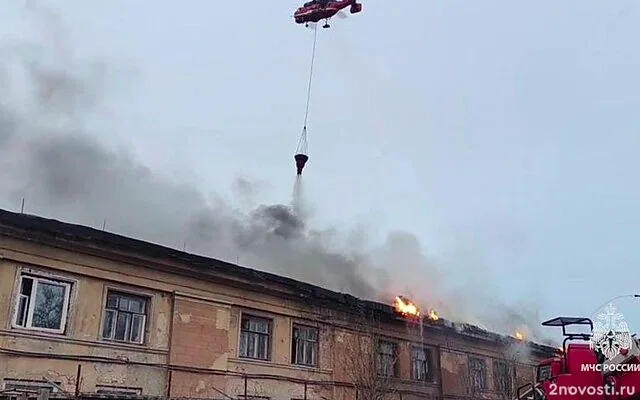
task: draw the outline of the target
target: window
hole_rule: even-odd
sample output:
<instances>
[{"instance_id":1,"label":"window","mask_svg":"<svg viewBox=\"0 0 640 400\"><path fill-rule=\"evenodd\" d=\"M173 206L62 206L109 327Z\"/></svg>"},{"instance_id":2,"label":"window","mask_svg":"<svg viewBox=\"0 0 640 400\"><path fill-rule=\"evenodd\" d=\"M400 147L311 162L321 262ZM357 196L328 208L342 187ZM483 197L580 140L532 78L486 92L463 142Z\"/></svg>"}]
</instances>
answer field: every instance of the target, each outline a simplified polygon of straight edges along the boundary
<instances>
[{"instance_id":1,"label":"window","mask_svg":"<svg viewBox=\"0 0 640 400\"><path fill-rule=\"evenodd\" d=\"M144 342L144 335L146 322L148 298L109 290L107 294L107 299L104 317L102 333L102 338L109 340L140 344Z\"/></svg>"},{"instance_id":2,"label":"window","mask_svg":"<svg viewBox=\"0 0 640 400\"><path fill-rule=\"evenodd\" d=\"M486 367L486 360L481 358L473 357L469 357L470 383L470 388L473 393L477 393L485 391L487 386Z\"/></svg>"},{"instance_id":3,"label":"window","mask_svg":"<svg viewBox=\"0 0 640 400\"><path fill-rule=\"evenodd\" d=\"M293 330L292 353L292 360L294 364L310 366L317 366L318 360L318 330L317 328L298 325L294 325Z\"/></svg>"},{"instance_id":4,"label":"window","mask_svg":"<svg viewBox=\"0 0 640 400\"><path fill-rule=\"evenodd\" d=\"M500 360L494 360L493 367L494 365L494 380L495 390L501 393L509 396L512 395L512 379L511 370L507 362Z\"/></svg>"},{"instance_id":5,"label":"window","mask_svg":"<svg viewBox=\"0 0 640 400\"><path fill-rule=\"evenodd\" d=\"M243 396L245 395L241 395L237 397L237 400L270 400L270 397L264 396L255 396L251 395Z\"/></svg>"},{"instance_id":6,"label":"window","mask_svg":"<svg viewBox=\"0 0 640 400\"><path fill-rule=\"evenodd\" d=\"M271 320L264 318L243 315L241 323L241 331L239 355L240 357L266 360L270 360L270 347L271 325Z\"/></svg>"},{"instance_id":7,"label":"window","mask_svg":"<svg viewBox=\"0 0 640 400\"><path fill-rule=\"evenodd\" d=\"M142 388L120 387L114 386L96 385L96 393L102 394L126 396L138 396L142 395Z\"/></svg>"},{"instance_id":8,"label":"window","mask_svg":"<svg viewBox=\"0 0 640 400\"><path fill-rule=\"evenodd\" d=\"M545 381L551 378L552 374L551 366L550 364L538 367L537 372L537 382L540 382Z\"/></svg>"},{"instance_id":9,"label":"window","mask_svg":"<svg viewBox=\"0 0 640 400\"><path fill-rule=\"evenodd\" d=\"M432 351L430 348L423 346L416 345L411 347L411 374L413 380L424 381L432 381L433 379Z\"/></svg>"},{"instance_id":10,"label":"window","mask_svg":"<svg viewBox=\"0 0 640 400\"><path fill-rule=\"evenodd\" d=\"M38 330L54 333L64 333L65 329L68 309L71 284L67 282L25 274L20 277L20 289L16 303L16 309L14 323L14 327Z\"/></svg>"},{"instance_id":11,"label":"window","mask_svg":"<svg viewBox=\"0 0 640 400\"><path fill-rule=\"evenodd\" d=\"M49 382L42 380L14 379L4 379L3 384L3 390L7 391L26 392L38 392L44 389L50 393L59 392L58 388L62 382Z\"/></svg>"},{"instance_id":12,"label":"window","mask_svg":"<svg viewBox=\"0 0 640 400\"><path fill-rule=\"evenodd\" d=\"M392 377L396 375L396 363L397 347L396 343L381 341L378 345L378 374L382 376Z\"/></svg>"}]
</instances>

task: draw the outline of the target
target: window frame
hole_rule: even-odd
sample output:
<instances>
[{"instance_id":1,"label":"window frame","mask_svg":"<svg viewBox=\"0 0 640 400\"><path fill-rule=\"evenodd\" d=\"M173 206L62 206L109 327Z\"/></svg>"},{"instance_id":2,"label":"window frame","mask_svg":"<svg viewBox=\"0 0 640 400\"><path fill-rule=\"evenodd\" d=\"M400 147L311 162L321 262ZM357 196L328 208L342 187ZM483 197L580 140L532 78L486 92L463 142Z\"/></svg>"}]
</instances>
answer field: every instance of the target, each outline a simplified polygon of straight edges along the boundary
<instances>
[{"instance_id":1,"label":"window frame","mask_svg":"<svg viewBox=\"0 0 640 400\"><path fill-rule=\"evenodd\" d=\"M319 327L301 323L294 322L292 325L291 336L291 364L298 366L314 368L318 368L320 364L320 331ZM297 353L297 349L298 339L306 343L313 343L312 347L314 355L314 363L309 364L305 363L298 362L299 353ZM296 329L310 329L315 331L316 335L316 339L315 341L299 339L295 338Z\"/></svg>"},{"instance_id":2,"label":"window frame","mask_svg":"<svg viewBox=\"0 0 640 400\"><path fill-rule=\"evenodd\" d=\"M468 356L469 381L470 389L472 393L485 393L488 389L488 381L487 377L488 373L487 368L488 370L487 362L486 358L479 356ZM480 387L474 387L472 377L473 367L474 362L483 367L479 369L481 379L480 382L481 382Z\"/></svg>"},{"instance_id":3,"label":"window frame","mask_svg":"<svg viewBox=\"0 0 640 400\"><path fill-rule=\"evenodd\" d=\"M136 396L141 396L143 392L143 389L138 387L126 387L107 385L101 385L99 384L95 386L95 393L99 394L112 395L118 395L123 396L121 395Z\"/></svg>"},{"instance_id":4,"label":"window frame","mask_svg":"<svg viewBox=\"0 0 640 400\"><path fill-rule=\"evenodd\" d=\"M47 390L51 393L59 393L60 391L59 387L61 384L61 382L55 382L51 383L44 380L21 379L3 378L1 387L3 391L10 391L21 392L30 391L37 392L43 389ZM7 388L11 386L21 386L25 387L34 388L32 390L23 388L19 389L15 389Z\"/></svg>"},{"instance_id":5,"label":"window frame","mask_svg":"<svg viewBox=\"0 0 640 400\"><path fill-rule=\"evenodd\" d=\"M142 346L146 345L148 341L148 336L152 305L152 295L142 292L135 292L129 289L124 289L119 287L109 286L105 286L102 309L102 319L100 325L100 330L98 334L99 339L103 341L125 345ZM107 316L110 311L116 311L116 319L113 321L117 322L117 316L120 310L112 309L108 309L108 298L110 293L122 296L123 297L136 297L144 300L145 302L144 306L145 310L144 313L135 313L127 311L121 311L124 313L134 315L141 315L144 317L141 329L140 328L141 338L140 342L128 340L121 340L110 337L105 337L103 336ZM115 322L112 330L115 331ZM129 331L129 336L132 334Z\"/></svg>"},{"instance_id":6,"label":"window frame","mask_svg":"<svg viewBox=\"0 0 640 400\"><path fill-rule=\"evenodd\" d=\"M500 359L494 359L492 363L493 364L494 390L498 392L514 393L514 379L513 375L514 369L512 365L506 360ZM504 366L504 377L506 380L506 387L501 387L501 378L498 370L500 366Z\"/></svg>"},{"instance_id":7,"label":"window frame","mask_svg":"<svg viewBox=\"0 0 640 400\"><path fill-rule=\"evenodd\" d=\"M376 342L376 363L379 365L376 365L376 375L385 378L397 378L398 376L399 362L398 364L399 349L399 345L396 341L388 339L378 339ZM386 344L391 345L392 350L393 354L392 365L392 371L391 375L386 375L381 373L382 365L380 364L380 360L382 355L381 351L382 345Z\"/></svg>"},{"instance_id":8,"label":"window frame","mask_svg":"<svg viewBox=\"0 0 640 400\"><path fill-rule=\"evenodd\" d=\"M435 349L432 347L424 344L412 343L409 349L410 371L411 380L418 382L432 382L436 381L434 372L435 368L434 361L434 357ZM425 375L424 379L420 379L415 377L414 350L423 350L425 354Z\"/></svg>"},{"instance_id":9,"label":"window frame","mask_svg":"<svg viewBox=\"0 0 640 400\"><path fill-rule=\"evenodd\" d=\"M273 317L252 313L241 312L238 327L239 331L238 340L238 358L249 360L264 361L268 362L272 361L272 352L274 328L274 321ZM254 357L247 355L243 355L241 346L242 338L244 332L266 336L267 337L266 352L266 358ZM251 331L243 329L243 321L246 319L253 319L267 322L267 333Z\"/></svg>"},{"instance_id":10,"label":"window frame","mask_svg":"<svg viewBox=\"0 0 640 400\"><path fill-rule=\"evenodd\" d=\"M14 292L14 309L13 316L11 320L11 328L17 329L61 335L65 334L68 327L68 318L71 305L72 289L75 282L73 280L53 275L38 272L27 269L21 269L18 273L16 290ZM62 286L64 289L64 298L62 306L60 327L57 329L38 327L33 327L33 314L35 310L36 302L34 301L37 296L40 281L55 286ZM25 325L23 326L18 324L20 308L20 301L25 295L21 294L24 277L33 280L32 292L28 298L28 305L26 311Z\"/></svg>"}]
</instances>

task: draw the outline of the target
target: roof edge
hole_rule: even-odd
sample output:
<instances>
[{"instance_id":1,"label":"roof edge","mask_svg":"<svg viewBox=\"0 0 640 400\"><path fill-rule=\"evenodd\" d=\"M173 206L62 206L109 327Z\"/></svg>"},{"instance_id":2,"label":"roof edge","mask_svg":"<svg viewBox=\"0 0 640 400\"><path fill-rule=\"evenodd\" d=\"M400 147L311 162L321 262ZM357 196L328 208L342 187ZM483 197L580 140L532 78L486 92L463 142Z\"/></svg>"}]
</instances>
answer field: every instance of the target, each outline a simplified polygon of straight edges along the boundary
<instances>
[{"instance_id":1,"label":"roof edge","mask_svg":"<svg viewBox=\"0 0 640 400\"><path fill-rule=\"evenodd\" d=\"M330 290L325 288L279 275L246 267L209 257L201 256L154 243L81 225L30 214L18 213L0 209L0 234L51 246L56 245L63 248L78 247L109 253L125 255L134 259L163 259L170 264L174 263L183 264L203 274L204 269L217 272L241 281L260 282L266 281L283 289L282 295L289 291L289 296L306 302L321 299L329 305L356 308L363 308L398 320L402 320L390 305L374 301L361 299L349 294ZM510 336L491 332L471 324L457 323L441 318L436 321L423 321L423 326L431 328L440 328L467 337L490 342L515 343L520 340ZM553 347L525 340L533 350L543 355L551 355L557 350ZM172 272L185 275L185 271L174 267Z\"/></svg>"}]
</instances>

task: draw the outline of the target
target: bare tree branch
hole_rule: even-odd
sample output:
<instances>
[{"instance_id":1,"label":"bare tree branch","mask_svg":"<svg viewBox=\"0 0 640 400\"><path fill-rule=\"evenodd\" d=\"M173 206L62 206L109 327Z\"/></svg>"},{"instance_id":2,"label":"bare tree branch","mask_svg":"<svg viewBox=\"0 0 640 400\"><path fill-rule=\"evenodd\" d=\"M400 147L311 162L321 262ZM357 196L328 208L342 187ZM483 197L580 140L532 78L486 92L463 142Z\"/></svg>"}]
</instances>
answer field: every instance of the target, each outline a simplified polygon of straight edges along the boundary
<instances>
[{"instance_id":1,"label":"bare tree branch","mask_svg":"<svg viewBox=\"0 0 640 400\"><path fill-rule=\"evenodd\" d=\"M498 395L501 400L513 400L517 395L517 388L518 384L517 369L518 361L521 357L522 345L513 345L511 346L507 346L503 352L503 358L499 360L494 360L493 367L493 372L495 389Z\"/></svg>"},{"instance_id":2,"label":"bare tree branch","mask_svg":"<svg viewBox=\"0 0 640 400\"><path fill-rule=\"evenodd\" d=\"M362 317L359 325L360 332L351 332L343 336L341 349L345 353L340 355L344 363L344 369L346 377L354 386L359 400L382 400L390 394L395 392L394 379L397 372L398 349L394 346L388 357L382 356L380 352L385 344L384 340L375 330L375 321Z\"/></svg>"}]
</instances>

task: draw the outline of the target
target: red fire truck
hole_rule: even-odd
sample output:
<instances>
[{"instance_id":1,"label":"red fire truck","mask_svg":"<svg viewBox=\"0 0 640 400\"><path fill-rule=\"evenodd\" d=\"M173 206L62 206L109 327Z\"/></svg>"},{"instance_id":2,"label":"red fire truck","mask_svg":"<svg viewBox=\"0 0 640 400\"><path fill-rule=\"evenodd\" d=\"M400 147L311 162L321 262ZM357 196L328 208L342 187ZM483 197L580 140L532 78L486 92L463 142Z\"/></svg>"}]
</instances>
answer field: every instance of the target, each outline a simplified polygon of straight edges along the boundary
<instances>
[{"instance_id":1,"label":"red fire truck","mask_svg":"<svg viewBox=\"0 0 640 400\"><path fill-rule=\"evenodd\" d=\"M564 339L562 348L555 357L544 360L536 367L536 381L517 388L517 400L562 400L577 399L600 400L625 400L640 399L640 353L639 342L633 334L630 338L631 345L627 348L621 348L615 357L607 359L601 351L590 345L593 334L593 323L590 318L570 317L559 317L543 322L543 326L562 328ZM590 327L587 333L569 333L566 328L572 326ZM600 336L611 343L615 341L616 331Z\"/></svg>"}]
</instances>

